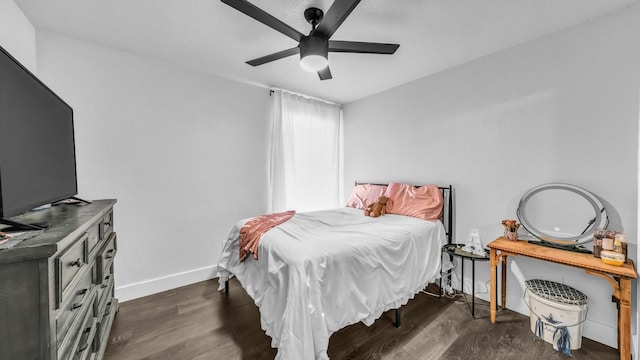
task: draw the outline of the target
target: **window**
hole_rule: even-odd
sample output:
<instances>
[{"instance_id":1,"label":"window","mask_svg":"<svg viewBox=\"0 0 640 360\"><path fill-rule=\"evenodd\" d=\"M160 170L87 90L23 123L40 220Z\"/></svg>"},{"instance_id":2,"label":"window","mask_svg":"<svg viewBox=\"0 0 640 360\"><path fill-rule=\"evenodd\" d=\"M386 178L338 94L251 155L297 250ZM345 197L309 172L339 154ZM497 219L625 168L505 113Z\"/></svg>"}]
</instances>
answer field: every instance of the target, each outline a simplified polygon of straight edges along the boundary
<instances>
[{"instance_id":1,"label":"window","mask_svg":"<svg viewBox=\"0 0 640 360\"><path fill-rule=\"evenodd\" d=\"M307 211L339 207L342 196L342 125L340 105L330 103L281 90L274 90L273 100L269 164L269 212L275 212L294 209L298 211Z\"/></svg>"}]
</instances>

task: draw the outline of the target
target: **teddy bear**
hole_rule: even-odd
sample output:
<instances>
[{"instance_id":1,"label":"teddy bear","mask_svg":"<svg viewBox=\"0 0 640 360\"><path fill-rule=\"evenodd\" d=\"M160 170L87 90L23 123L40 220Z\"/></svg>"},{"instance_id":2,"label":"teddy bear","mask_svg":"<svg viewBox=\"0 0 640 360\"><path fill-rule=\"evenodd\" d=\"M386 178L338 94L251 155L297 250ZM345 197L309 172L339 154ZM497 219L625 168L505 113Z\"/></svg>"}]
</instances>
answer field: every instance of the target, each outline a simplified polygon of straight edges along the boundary
<instances>
[{"instance_id":1,"label":"teddy bear","mask_svg":"<svg viewBox=\"0 0 640 360\"><path fill-rule=\"evenodd\" d=\"M376 217L383 215L386 213L386 205L389 199L387 196L382 195L378 197L377 201L372 204L365 207L365 211L364 212L365 216Z\"/></svg>"}]
</instances>

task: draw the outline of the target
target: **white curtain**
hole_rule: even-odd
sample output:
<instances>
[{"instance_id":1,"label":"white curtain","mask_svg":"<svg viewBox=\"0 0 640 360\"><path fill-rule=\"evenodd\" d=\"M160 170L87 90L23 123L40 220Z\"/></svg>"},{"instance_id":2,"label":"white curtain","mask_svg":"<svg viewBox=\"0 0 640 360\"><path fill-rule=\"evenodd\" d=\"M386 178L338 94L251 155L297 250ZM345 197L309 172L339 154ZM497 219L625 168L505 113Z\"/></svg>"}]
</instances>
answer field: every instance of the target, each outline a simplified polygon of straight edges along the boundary
<instances>
[{"instance_id":1,"label":"white curtain","mask_svg":"<svg viewBox=\"0 0 640 360\"><path fill-rule=\"evenodd\" d=\"M288 210L307 211L338 207L342 201L342 129L341 106L281 90L273 90L272 99L272 118L270 139L269 174L269 212L276 212Z\"/></svg>"}]
</instances>

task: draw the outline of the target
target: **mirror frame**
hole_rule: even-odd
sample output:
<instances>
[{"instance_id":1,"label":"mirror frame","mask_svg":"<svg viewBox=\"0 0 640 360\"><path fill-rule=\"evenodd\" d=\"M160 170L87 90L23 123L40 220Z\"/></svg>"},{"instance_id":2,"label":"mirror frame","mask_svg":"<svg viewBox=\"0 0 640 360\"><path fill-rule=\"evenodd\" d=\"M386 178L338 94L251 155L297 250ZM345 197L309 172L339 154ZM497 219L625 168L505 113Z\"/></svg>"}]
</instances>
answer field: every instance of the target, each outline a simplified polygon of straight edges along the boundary
<instances>
[{"instance_id":1,"label":"mirror frame","mask_svg":"<svg viewBox=\"0 0 640 360\"><path fill-rule=\"evenodd\" d=\"M606 229L608 222L608 218L605 207L601 201L592 193L582 188L573 185L560 183L545 184L532 188L523 195L519 203L517 211L517 216L520 222L525 229L534 236L542 241L561 246L574 246L586 243L593 240L593 236L594 230L599 228ZM530 222L527 216L526 207L527 203L531 197L543 191L552 189L557 189L570 191L577 194L585 199L592 205L595 215L595 217L589 221L589 225L581 234L571 237L555 238L543 232Z\"/></svg>"}]
</instances>

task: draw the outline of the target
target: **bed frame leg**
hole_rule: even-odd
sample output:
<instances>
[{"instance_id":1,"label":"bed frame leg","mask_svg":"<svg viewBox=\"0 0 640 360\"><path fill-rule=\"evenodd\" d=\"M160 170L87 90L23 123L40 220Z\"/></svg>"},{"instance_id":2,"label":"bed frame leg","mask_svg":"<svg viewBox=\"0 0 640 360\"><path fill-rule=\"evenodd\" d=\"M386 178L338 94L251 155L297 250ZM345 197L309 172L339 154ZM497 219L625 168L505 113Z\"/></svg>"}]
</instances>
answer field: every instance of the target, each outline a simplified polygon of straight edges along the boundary
<instances>
[{"instance_id":1,"label":"bed frame leg","mask_svg":"<svg viewBox=\"0 0 640 360\"><path fill-rule=\"evenodd\" d=\"M230 281L226 280L224 285L224 289L225 293L227 293L228 295L229 291L229 282Z\"/></svg>"},{"instance_id":2,"label":"bed frame leg","mask_svg":"<svg viewBox=\"0 0 640 360\"><path fill-rule=\"evenodd\" d=\"M396 328L400 328L401 326L401 310L402 309L399 308L395 309L395 326Z\"/></svg>"}]
</instances>

